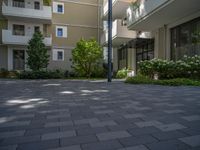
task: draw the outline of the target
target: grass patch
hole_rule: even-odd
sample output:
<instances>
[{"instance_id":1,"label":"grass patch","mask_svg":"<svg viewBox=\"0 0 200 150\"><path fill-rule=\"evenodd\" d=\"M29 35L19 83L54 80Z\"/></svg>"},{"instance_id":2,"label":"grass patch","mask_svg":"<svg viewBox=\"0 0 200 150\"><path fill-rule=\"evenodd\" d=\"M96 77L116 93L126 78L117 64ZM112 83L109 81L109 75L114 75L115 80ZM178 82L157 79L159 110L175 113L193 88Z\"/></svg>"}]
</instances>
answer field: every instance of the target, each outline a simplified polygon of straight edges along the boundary
<instances>
[{"instance_id":1,"label":"grass patch","mask_svg":"<svg viewBox=\"0 0 200 150\"><path fill-rule=\"evenodd\" d=\"M196 80L184 78L169 79L163 80L153 80L147 77L143 76L137 76L135 77L131 77L126 79L125 83L136 84L151 84L158 85L173 86L200 86L200 80Z\"/></svg>"}]
</instances>

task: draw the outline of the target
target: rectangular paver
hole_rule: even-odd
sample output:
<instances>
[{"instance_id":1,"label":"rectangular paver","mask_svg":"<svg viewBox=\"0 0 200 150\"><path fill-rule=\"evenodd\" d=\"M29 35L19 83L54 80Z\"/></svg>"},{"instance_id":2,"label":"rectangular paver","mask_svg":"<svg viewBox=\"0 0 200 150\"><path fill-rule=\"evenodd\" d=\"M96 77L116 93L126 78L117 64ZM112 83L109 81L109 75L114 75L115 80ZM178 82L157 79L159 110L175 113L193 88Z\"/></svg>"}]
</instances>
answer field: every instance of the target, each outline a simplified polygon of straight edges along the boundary
<instances>
[{"instance_id":1,"label":"rectangular paver","mask_svg":"<svg viewBox=\"0 0 200 150\"><path fill-rule=\"evenodd\" d=\"M97 134L97 136L100 141L109 140L123 138L132 136L126 131L116 131L114 132L109 132Z\"/></svg>"}]
</instances>

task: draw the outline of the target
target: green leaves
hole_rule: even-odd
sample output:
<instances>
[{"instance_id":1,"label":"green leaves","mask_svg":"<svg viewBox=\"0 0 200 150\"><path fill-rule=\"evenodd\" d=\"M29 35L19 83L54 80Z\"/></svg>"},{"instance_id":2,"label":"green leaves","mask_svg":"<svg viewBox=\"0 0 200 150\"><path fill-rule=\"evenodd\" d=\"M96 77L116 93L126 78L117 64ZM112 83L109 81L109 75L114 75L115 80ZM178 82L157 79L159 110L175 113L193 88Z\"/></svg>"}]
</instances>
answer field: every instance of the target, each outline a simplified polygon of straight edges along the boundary
<instances>
[{"instance_id":1,"label":"green leaves","mask_svg":"<svg viewBox=\"0 0 200 150\"><path fill-rule=\"evenodd\" d=\"M177 62L164 60L158 59L153 59L149 61L148 60L139 62L139 69L141 74L147 76L151 78L153 78L155 74L158 74L159 78L164 79L182 77L187 77L196 78L200 78L200 56L199 56L195 55L197 56L191 57L185 56L183 60L175 61Z\"/></svg>"},{"instance_id":2,"label":"green leaves","mask_svg":"<svg viewBox=\"0 0 200 150\"><path fill-rule=\"evenodd\" d=\"M49 57L50 57L47 53L48 51L44 43L43 44L43 39L44 39L42 34L40 32L36 32L33 36L31 40L29 41L28 46L27 54L28 56L27 60L27 64L30 69L34 71L38 71L42 69L47 68L49 61Z\"/></svg>"},{"instance_id":3,"label":"green leaves","mask_svg":"<svg viewBox=\"0 0 200 150\"><path fill-rule=\"evenodd\" d=\"M82 76L88 77L88 79L91 75L93 71L94 72L96 67L98 66L100 67L99 65L101 61L103 56L103 52L102 49L97 42L93 39L88 40L81 39L77 44L75 50L74 48L72 52L73 62L73 67L78 74Z\"/></svg>"}]
</instances>

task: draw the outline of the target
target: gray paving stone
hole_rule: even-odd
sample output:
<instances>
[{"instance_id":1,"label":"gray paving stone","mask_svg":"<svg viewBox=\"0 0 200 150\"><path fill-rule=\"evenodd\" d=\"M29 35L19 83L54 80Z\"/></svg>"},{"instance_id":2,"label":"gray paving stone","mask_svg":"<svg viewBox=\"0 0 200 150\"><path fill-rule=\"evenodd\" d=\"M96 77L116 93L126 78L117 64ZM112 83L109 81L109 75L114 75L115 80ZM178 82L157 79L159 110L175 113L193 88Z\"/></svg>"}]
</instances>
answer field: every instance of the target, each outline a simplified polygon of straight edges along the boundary
<instances>
[{"instance_id":1,"label":"gray paving stone","mask_svg":"<svg viewBox=\"0 0 200 150\"><path fill-rule=\"evenodd\" d=\"M193 147L195 147L200 146L200 135L195 135L197 136L192 136L181 138L180 139L181 141Z\"/></svg>"},{"instance_id":2,"label":"gray paving stone","mask_svg":"<svg viewBox=\"0 0 200 150\"><path fill-rule=\"evenodd\" d=\"M116 131L114 132L108 132L97 134L97 136L100 141L109 140L117 139L126 137L130 137L131 135L126 131Z\"/></svg>"},{"instance_id":3,"label":"gray paving stone","mask_svg":"<svg viewBox=\"0 0 200 150\"><path fill-rule=\"evenodd\" d=\"M143 118L145 116L142 114L127 114L122 116L124 116L124 117L128 119L137 118Z\"/></svg>"},{"instance_id":4,"label":"gray paving stone","mask_svg":"<svg viewBox=\"0 0 200 150\"><path fill-rule=\"evenodd\" d=\"M73 146L65 147L61 147L53 149L48 149L51 150L81 150L81 147L79 145L75 145Z\"/></svg>"},{"instance_id":5,"label":"gray paving stone","mask_svg":"<svg viewBox=\"0 0 200 150\"><path fill-rule=\"evenodd\" d=\"M95 114L107 114L114 113L114 111L112 110L97 110L99 111L94 111Z\"/></svg>"},{"instance_id":6,"label":"gray paving stone","mask_svg":"<svg viewBox=\"0 0 200 150\"><path fill-rule=\"evenodd\" d=\"M184 119L188 121L196 121L200 120L200 115L194 115L190 116L186 116L182 117Z\"/></svg>"},{"instance_id":7,"label":"gray paving stone","mask_svg":"<svg viewBox=\"0 0 200 150\"><path fill-rule=\"evenodd\" d=\"M47 141L33 142L32 142L21 144L18 145L17 150L42 150L49 149L58 148L60 146L59 141L60 140L45 140Z\"/></svg>"},{"instance_id":8,"label":"gray paving stone","mask_svg":"<svg viewBox=\"0 0 200 150\"><path fill-rule=\"evenodd\" d=\"M82 129L81 127L81 129L77 129L76 131L79 137L80 134L81 135L91 135L101 133L108 132L108 129L105 127L98 127L96 128L86 128Z\"/></svg>"},{"instance_id":9,"label":"gray paving stone","mask_svg":"<svg viewBox=\"0 0 200 150\"><path fill-rule=\"evenodd\" d=\"M71 137L76 136L76 132L72 130L71 131L59 132L53 133L49 133L41 135L41 139L44 140L58 139L67 137Z\"/></svg>"},{"instance_id":10,"label":"gray paving stone","mask_svg":"<svg viewBox=\"0 0 200 150\"><path fill-rule=\"evenodd\" d=\"M172 124L166 124L156 125L156 127L162 131L173 131L188 128L178 123L174 123Z\"/></svg>"},{"instance_id":11,"label":"gray paving stone","mask_svg":"<svg viewBox=\"0 0 200 150\"><path fill-rule=\"evenodd\" d=\"M93 123L100 121L96 118L89 118L91 119L86 119L76 120L74 121L75 125L85 124L89 124L95 122Z\"/></svg>"},{"instance_id":12,"label":"gray paving stone","mask_svg":"<svg viewBox=\"0 0 200 150\"><path fill-rule=\"evenodd\" d=\"M184 137L186 137L188 135L184 133L179 131L170 131L168 132L163 132L151 133L153 134L151 135L159 140L170 140L179 138Z\"/></svg>"},{"instance_id":13,"label":"gray paving stone","mask_svg":"<svg viewBox=\"0 0 200 150\"><path fill-rule=\"evenodd\" d=\"M151 150L189 150L190 147L183 143L177 140L166 140L168 141L163 141L155 143L147 144L145 145Z\"/></svg>"},{"instance_id":14,"label":"gray paving stone","mask_svg":"<svg viewBox=\"0 0 200 150\"><path fill-rule=\"evenodd\" d=\"M161 122L157 121L153 121L155 120L151 121L137 122L135 123L137 126L142 128L145 127L153 126L157 126L160 125L158 126L163 125Z\"/></svg>"},{"instance_id":15,"label":"gray paving stone","mask_svg":"<svg viewBox=\"0 0 200 150\"><path fill-rule=\"evenodd\" d=\"M109 126L113 126L117 125L117 123L113 121L104 121L100 122L94 122L90 123L91 127L102 127Z\"/></svg>"},{"instance_id":16,"label":"gray paving stone","mask_svg":"<svg viewBox=\"0 0 200 150\"><path fill-rule=\"evenodd\" d=\"M151 127L138 128L134 128L128 129L128 132L134 136L144 135L156 133L160 132L160 130L154 127L150 126Z\"/></svg>"},{"instance_id":17,"label":"gray paving stone","mask_svg":"<svg viewBox=\"0 0 200 150\"><path fill-rule=\"evenodd\" d=\"M163 112L170 114L182 113L185 112L185 111L177 109L178 110L166 110Z\"/></svg>"},{"instance_id":18,"label":"gray paving stone","mask_svg":"<svg viewBox=\"0 0 200 150\"><path fill-rule=\"evenodd\" d=\"M14 146L18 145L17 150L36 150L77 148L84 150L117 150L122 148L133 149L139 145L144 145L149 150L185 150L199 150L200 146L193 147L178 139L180 139L188 137L187 142L191 144L189 136L195 136L200 135L199 102L200 96L198 87L173 87L149 85L131 85L116 81L109 84L102 80L100 81L42 80L0 80L0 148L5 147L12 149L10 146ZM20 108L21 104L13 105L8 105L8 100L19 99L26 102L28 98L33 100L27 105L32 104L36 106L35 108L28 108L24 109ZM131 135L130 137L123 137L123 134L110 134L106 136L107 133L117 132L124 131ZM101 135L107 141L100 141L96 135ZM70 91L74 94L64 94L64 91ZM45 85L53 85L55 84L60 86L44 86ZM191 139L193 146L196 140ZM41 101L37 101L33 99L44 99ZM43 103L43 101L48 101L48 103ZM115 139L110 141L109 139Z\"/></svg>"},{"instance_id":19,"label":"gray paving stone","mask_svg":"<svg viewBox=\"0 0 200 150\"><path fill-rule=\"evenodd\" d=\"M16 150L17 149L17 145L11 145L7 146L5 146L1 147L0 145L0 150Z\"/></svg>"},{"instance_id":20,"label":"gray paving stone","mask_svg":"<svg viewBox=\"0 0 200 150\"><path fill-rule=\"evenodd\" d=\"M121 143L126 147L139 145L143 145L144 144L157 142L158 140L153 137L149 135L142 135L144 136L131 137L120 139L119 138L120 143Z\"/></svg>"},{"instance_id":21,"label":"gray paving stone","mask_svg":"<svg viewBox=\"0 0 200 150\"><path fill-rule=\"evenodd\" d=\"M4 132L0 132L0 138L5 138L14 137L23 136L25 132L25 130L20 130L22 131L16 131Z\"/></svg>"},{"instance_id":22,"label":"gray paving stone","mask_svg":"<svg viewBox=\"0 0 200 150\"><path fill-rule=\"evenodd\" d=\"M63 122L53 122L47 123L46 122L45 127L52 127L65 126L72 126L73 124L73 122L71 121L65 121Z\"/></svg>"},{"instance_id":23,"label":"gray paving stone","mask_svg":"<svg viewBox=\"0 0 200 150\"><path fill-rule=\"evenodd\" d=\"M61 144L61 146L65 146L78 145L88 143L96 142L98 141L96 136L94 135L89 135L85 136L79 136L67 138L61 138L60 142Z\"/></svg>"},{"instance_id":24,"label":"gray paving stone","mask_svg":"<svg viewBox=\"0 0 200 150\"><path fill-rule=\"evenodd\" d=\"M82 146L82 150L114 150L124 147L116 140L112 140L110 141L104 141L92 143L83 144Z\"/></svg>"},{"instance_id":25,"label":"gray paving stone","mask_svg":"<svg viewBox=\"0 0 200 150\"><path fill-rule=\"evenodd\" d=\"M30 124L30 121L18 121L14 122L9 122L1 124L0 123L0 127L7 127L20 126L26 126Z\"/></svg>"},{"instance_id":26,"label":"gray paving stone","mask_svg":"<svg viewBox=\"0 0 200 150\"><path fill-rule=\"evenodd\" d=\"M143 145L139 145L137 146L128 147L119 149L117 150L149 150Z\"/></svg>"}]
</instances>

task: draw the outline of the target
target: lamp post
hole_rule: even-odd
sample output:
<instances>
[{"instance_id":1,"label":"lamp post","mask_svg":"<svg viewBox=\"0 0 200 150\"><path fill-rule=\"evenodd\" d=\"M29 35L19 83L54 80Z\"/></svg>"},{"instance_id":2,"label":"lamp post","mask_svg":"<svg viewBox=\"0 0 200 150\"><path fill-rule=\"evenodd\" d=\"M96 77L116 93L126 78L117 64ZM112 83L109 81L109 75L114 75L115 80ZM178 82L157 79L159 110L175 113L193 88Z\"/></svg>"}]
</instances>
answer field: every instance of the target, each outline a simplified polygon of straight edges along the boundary
<instances>
[{"instance_id":1,"label":"lamp post","mask_svg":"<svg viewBox=\"0 0 200 150\"><path fill-rule=\"evenodd\" d=\"M108 0L108 82L112 82L112 0Z\"/></svg>"}]
</instances>

